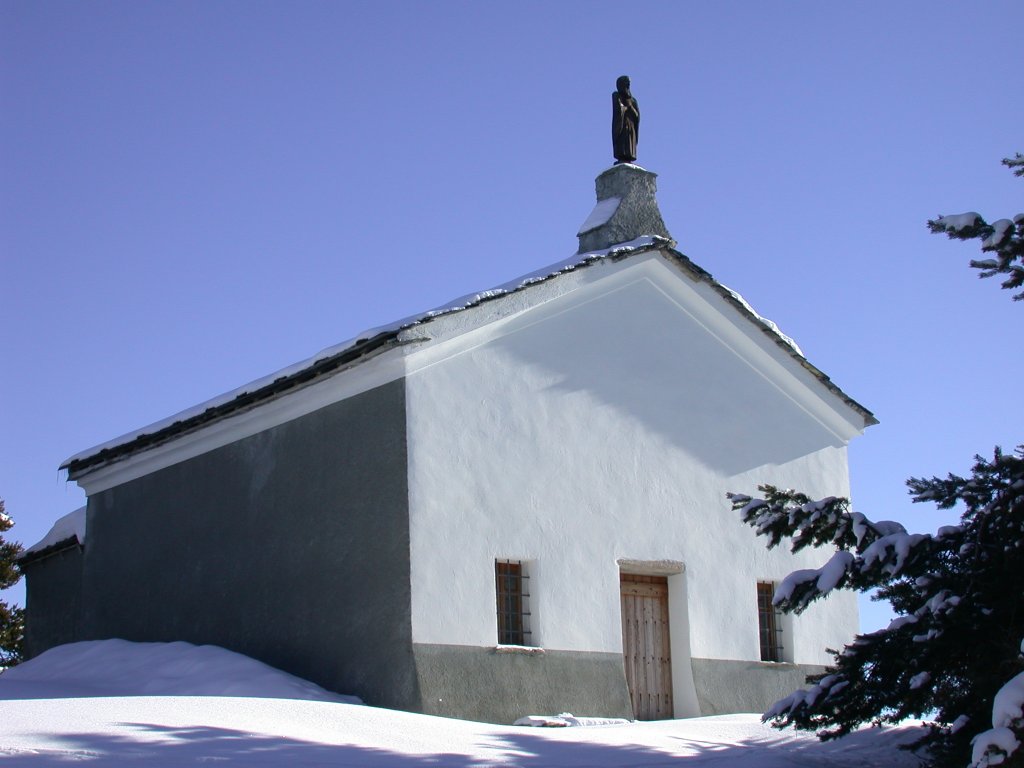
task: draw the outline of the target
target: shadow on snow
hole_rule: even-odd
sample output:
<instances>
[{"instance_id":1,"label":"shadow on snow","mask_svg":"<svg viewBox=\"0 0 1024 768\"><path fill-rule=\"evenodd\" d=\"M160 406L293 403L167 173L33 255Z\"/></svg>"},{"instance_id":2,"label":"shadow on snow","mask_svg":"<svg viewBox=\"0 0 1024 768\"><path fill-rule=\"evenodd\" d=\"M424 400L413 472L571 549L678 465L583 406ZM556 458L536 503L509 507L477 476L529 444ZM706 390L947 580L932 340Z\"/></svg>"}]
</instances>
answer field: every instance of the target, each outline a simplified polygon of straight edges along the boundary
<instances>
[{"instance_id":1,"label":"shadow on snow","mask_svg":"<svg viewBox=\"0 0 1024 768\"><path fill-rule=\"evenodd\" d=\"M551 738L528 732L485 737L474 746L475 755L456 753L411 754L355 744L326 744L289 737L257 734L239 730L204 726L174 727L139 723L120 723L123 733L76 733L54 737L46 751L10 752L0 757L5 766L22 765L43 768L81 762L97 765L145 764L157 768L198 763L253 766L327 766L371 768L549 768L655 768L678 765L684 759L688 768L705 765L768 768L807 768L813 766L873 768L913 768L919 761L908 753L897 751L892 740L878 747L846 740L825 744L805 739L770 742L755 741L722 744L681 737L662 737L668 751L643 745L611 745L563 737Z\"/></svg>"}]
</instances>

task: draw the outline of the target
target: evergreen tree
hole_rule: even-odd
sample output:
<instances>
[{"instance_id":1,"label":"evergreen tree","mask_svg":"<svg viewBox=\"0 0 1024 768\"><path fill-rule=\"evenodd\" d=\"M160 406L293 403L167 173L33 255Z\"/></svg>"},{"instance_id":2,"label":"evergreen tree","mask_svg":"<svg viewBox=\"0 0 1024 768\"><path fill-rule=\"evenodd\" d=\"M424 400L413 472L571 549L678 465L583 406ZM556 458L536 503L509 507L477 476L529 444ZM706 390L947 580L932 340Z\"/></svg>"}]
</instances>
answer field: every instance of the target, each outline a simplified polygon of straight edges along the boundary
<instances>
[{"instance_id":1,"label":"evergreen tree","mask_svg":"<svg viewBox=\"0 0 1024 768\"><path fill-rule=\"evenodd\" d=\"M809 546L835 546L836 552L822 568L793 572L780 584L773 601L781 611L798 613L835 589L878 590L879 599L889 600L897 616L885 629L859 636L841 651L832 650L834 661L823 674L808 677L809 686L776 703L763 717L778 726L814 730L825 740L842 736L860 725L894 723L909 717L933 717L925 735L911 746L922 748L932 766L1024 766L1024 526L1024 445L1009 455L997 448L991 461L977 456L970 477L912 478L907 482L914 502L933 502L941 509L964 508L959 525L942 527L934 534L909 534L899 522L874 522L850 508L846 498L812 499L798 492L761 485L763 499L730 493L733 508L773 547L788 538L794 553ZM996 258L970 262L985 277L1005 273L1004 289L1024 286L1024 214L987 224L976 212L930 220L929 228L958 239L981 239L983 250ZM1002 162L1024 177L1024 155Z\"/></svg>"},{"instance_id":2,"label":"evergreen tree","mask_svg":"<svg viewBox=\"0 0 1024 768\"><path fill-rule=\"evenodd\" d=\"M11 666L18 663L22 656L22 643L24 631L24 614L23 609L10 605L6 601L0 600L0 667ZM13 520L4 513L4 503L0 499L0 591L11 587L19 580L21 575L15 563L16 558L21 554L22 548L18 543L6 541L2 535L14 525Z\"/></svg>"}]
</instances>

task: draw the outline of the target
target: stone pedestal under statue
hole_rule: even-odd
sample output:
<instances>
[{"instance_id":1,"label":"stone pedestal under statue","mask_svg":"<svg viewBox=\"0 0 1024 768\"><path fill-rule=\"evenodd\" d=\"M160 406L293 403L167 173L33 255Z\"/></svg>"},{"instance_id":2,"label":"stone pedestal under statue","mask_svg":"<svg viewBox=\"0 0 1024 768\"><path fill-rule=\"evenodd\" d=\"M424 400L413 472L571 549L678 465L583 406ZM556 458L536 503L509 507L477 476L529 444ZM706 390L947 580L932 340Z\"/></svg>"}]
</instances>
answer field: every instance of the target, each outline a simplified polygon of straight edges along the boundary
<instances>
[{"instance_id":1,"label":"stone pedestal under statue","mask_svg":"<svg viewBox=\"0 0 1024 768\"><path fill-rule=\"evenodd\" d=\"M656 174L637 165L624 163L613 166L600 174L596 179L597 204L578 232L579 244L579 253L602 250L615 245L632 241L642 236L655 236L672 240L660 213L656 198Z\"/></svg>"}]
</instances>

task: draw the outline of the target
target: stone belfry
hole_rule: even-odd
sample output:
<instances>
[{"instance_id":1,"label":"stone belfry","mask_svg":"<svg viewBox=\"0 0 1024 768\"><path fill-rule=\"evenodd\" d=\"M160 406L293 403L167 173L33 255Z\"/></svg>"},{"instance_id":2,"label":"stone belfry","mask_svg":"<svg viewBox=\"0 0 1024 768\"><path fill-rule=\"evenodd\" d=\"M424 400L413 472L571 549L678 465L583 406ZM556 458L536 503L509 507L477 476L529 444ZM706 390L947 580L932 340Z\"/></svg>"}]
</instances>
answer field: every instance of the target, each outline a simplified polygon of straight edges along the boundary
<instances>
[{"instance_id":1,"label":"stone belfry","mask_svg":"<svg viewBox=\"0 0 1024 768\"><path fill-rule=\"evenodd\" d=\"M612 143L616 164L603 172L596 179L597 204L578 232L579 244L578 254L601 250L645 236L659 237L674 242L663 221L656 199L656 174L635 164L640 114L637 100L630 93L630 79L626 76L620 76L612 96Z\"/></svg>"}]
</instances>

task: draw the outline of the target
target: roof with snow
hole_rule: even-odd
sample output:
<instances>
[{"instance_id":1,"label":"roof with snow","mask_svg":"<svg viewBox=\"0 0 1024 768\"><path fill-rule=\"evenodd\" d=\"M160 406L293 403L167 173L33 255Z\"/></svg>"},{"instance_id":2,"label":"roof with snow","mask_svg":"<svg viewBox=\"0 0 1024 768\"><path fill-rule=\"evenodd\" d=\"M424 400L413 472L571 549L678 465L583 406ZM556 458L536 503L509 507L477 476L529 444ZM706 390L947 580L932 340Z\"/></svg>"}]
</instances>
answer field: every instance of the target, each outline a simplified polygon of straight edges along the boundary
<instances>
[{"instance_id":1,"label":"roof with snow","mask_svg":"<svg viewBox=\"0 0 1024 768\"><path fill-rule=\"evenodd\" d=\"M83 506L57 520L43 538L38 542L24 550L18 559L19 564L23 565L40 559L72 546L83 546L85 542L86 520L86 507Z\"/></svg>"},{"instance_id":2,"label":"roof with snow","mask_svg":"<svg viewBox=\"0 0 1024 768\"><path fill-rule=\"evenodd\" d=\"M670 246L671 240L648 236L595 252L580 254L486 291L465 296L433 309L360 334L355 338L324 350L310 358L136 431L78 453L64 461L60 468L75 476L98 465L112 462L175 438L308 385L342 369L356 365L404 343L399 336L404 329L427 324L439 317L460 311L522 291L571 271L585 269L606 259L619 260L654 251L661 251L696 280L705 282L818 379L822 384L863 417L865 426L878 423L873 414L845 393L804 357L798 346L773 323L757 314L741 295L716 281L712 275Z\"/></svg>"},{"instance_id":3,"label":"roof with snow","mask_svg":"<svg viewBox=\"0 0 1024 768\"><path fill-rule=\"evenodd\" d=\"M870 412L839 389L827 376L806 360L798 346L772 323L759 315L741 296L718 282L707 272L674 248L675 244L664 225L655 198L655 174L633 164L619 164L601 173L596 179L597 204L580 229L580 250L574 256L486 291L467 295L438 307L365 332L355 338L326 349L308 359L163 420L71 456L61 466L72 478L174 439L297 390L409 342L401 333L410 328L430 323L434 319L506 297L571 272L587 269L606 260L617 261L657 251L695 280L706 283L826 387L863 418L865 428L878 422Z\"/></svg>"}]
</instances>

